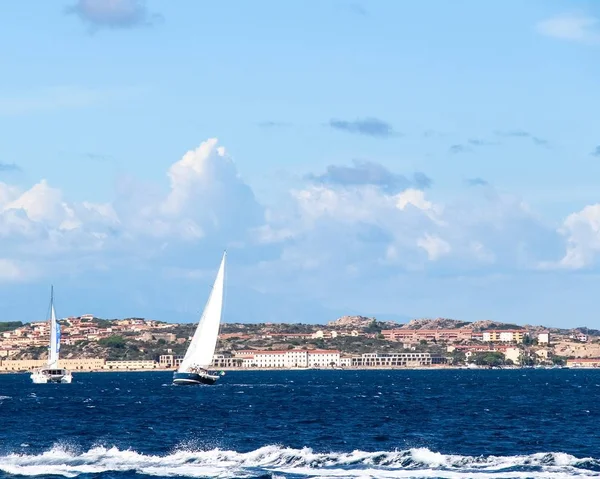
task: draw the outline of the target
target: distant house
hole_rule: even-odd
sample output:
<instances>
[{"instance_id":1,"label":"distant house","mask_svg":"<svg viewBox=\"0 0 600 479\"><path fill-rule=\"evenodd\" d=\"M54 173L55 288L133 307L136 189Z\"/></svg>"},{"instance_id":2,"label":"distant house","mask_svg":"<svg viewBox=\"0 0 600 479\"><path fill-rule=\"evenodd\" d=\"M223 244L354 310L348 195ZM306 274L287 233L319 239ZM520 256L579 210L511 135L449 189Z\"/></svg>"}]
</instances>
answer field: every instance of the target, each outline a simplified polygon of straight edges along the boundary
<instances>
[{"instance_id":1,"label":"distant house","mask_svg":"<svg viewBox=\"0 0 600 479\"><path fill-rule=\"evenodd\" d=\"M549 344L550 342L550 333L547 331L542 332L538 333L537 340L538 338L538 344Z\"/></svg>"}]
</instances>

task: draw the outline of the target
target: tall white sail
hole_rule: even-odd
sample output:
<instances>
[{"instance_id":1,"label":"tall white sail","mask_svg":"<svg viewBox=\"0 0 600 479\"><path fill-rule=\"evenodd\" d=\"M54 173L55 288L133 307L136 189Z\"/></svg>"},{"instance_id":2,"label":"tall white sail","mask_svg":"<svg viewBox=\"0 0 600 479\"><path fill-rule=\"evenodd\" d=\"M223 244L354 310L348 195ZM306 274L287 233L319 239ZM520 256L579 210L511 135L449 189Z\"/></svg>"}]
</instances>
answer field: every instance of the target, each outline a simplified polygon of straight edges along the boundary
<instances>
[{"instance_id":1,"label":"tall white sail","mask_svg":"<svg viewBox=\"0 0 600 479\"><path fill-rule=\"evenodd\" d=\"M54 306L53 291L52 289L51 298L51 307L50 330L50 341L48 361L48 367L51 369L55 369L58 367L58 363L60 346L60 325L56 319L56 316Z\"/></svg>"},{"instance_id":2,"label":"tall white sail","mask_svg":"<svg viewBox=\"0 0 600 479\"><path fill-rule=\"evenodd\" d=\"M202 315L189 347L178 370L180 372L185 372L194 367L208 368L211 365L218 338L219 328L222 312L224 288L225 267L226 253L224 253L214 284Z\"/></svg>"}]
</instances>

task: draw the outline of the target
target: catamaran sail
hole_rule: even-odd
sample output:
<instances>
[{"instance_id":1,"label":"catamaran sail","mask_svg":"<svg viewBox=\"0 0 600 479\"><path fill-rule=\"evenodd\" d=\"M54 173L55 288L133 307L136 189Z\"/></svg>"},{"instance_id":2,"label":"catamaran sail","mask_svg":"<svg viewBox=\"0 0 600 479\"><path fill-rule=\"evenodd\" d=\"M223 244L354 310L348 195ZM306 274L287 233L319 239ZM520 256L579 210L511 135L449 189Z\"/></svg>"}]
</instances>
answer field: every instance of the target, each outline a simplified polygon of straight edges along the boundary
<instances>
[{"instance_id":1,"label":"catamaran sail","mask_svg":"<svg viewBox=\"0 0 600 479\"><path fill-rule=\"evenodd\" d=\"M52 287L51 298L51 309L50 332L50 341L48 361L48 369L55 369L58 367L58 363L60 347L60 325L56 319L56 315L54 306L53 289Z\"/></svg>"},{"instance_id":2,"label":"catamaran sail","mask_svg":"<svg viewBox=\"0 0 600 479\"><path fill-rule=\"evenodd\" d=\"M51 288L50 319L50 340L47 366L35 371L31 375L32 381L37 384L56 383L72 383L72 375L68 370L59 368L58 365L60 345L60 325L56 318L54 303L53 287Z\"/></svg>"},{"instance_id":3,"label":"catamaran sail","mask_svg":"<svg viewBox=\"0 0 600 479\"><path fill-rule=\"evenodd\" d=\"M222 312L223 302L225 269L226 253L224 253L220 265L214 284L202 315L189 347L177 372L190 372L195 368L207 369L211 365L217 342Z\"/></svg>"}]
</instances>

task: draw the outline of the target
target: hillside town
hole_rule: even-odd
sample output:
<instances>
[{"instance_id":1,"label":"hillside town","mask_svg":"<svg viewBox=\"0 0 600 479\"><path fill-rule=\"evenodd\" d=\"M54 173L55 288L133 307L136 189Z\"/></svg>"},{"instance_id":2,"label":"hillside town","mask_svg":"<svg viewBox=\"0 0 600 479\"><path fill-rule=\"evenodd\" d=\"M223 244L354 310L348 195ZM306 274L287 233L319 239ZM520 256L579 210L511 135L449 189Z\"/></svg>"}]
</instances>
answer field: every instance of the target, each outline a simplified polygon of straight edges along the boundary
<instances>
[{"instance_id":1,"label":"hillside town","mask_svg":"<svg viewBox=\"0 0 600 479\"><path fill-rule=\"evenodd\" d=\"M360 316L345 316L325 325L272 323L251 324L229 323L222 325L213 364L213 368L226 369L386 368L513 367L600 367L600 331L583 328L569 330L536 326L523 326L487 321L469 323L450 319L418 319L402 324ZM106 320L86 314L61 319L61 363L72 371L172 369L178 367L196 325L168 323L141 318ZM49 339L49 322L41 321L25 324L18 322L0 323L0 371L27 371L40 366L46 358Z\"/></svg>"}]
</instances>

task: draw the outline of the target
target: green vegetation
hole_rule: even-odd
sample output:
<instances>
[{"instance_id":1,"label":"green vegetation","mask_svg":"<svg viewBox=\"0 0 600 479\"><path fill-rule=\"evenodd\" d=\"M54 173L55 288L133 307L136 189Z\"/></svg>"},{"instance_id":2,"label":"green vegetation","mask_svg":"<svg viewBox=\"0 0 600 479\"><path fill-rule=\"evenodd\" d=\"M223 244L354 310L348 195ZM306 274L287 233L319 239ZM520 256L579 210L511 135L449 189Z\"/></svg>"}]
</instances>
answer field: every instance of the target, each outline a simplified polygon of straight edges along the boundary
<instances>
[{"instance_id":1,"label":"green vegetation","mask_svg":"<svg viewBox=\"0 0 600 479\"><path fill-rule=\"evenodd\" d=\"M103 319L95 318L94 317L93 324L94 324L99 328L110 328L112 325L112 321Z\"/></svg>"},{"instance_id":2,"label":"green vegetation","mask_svg":"<svg viewBox=\"0 0 600 479\"><path fill-rule=\"evenodd\" d=\"M386 323L377 321L374 317L373 319L369 324L369 325L364 328L363 327L364 332L371 334L380 334L383 329L389 329L389 327Z\"/></svg>"},{"instance_id":3,"label":"green vegetation","mask_svg":"<svg viewBox=\"0 0 600 479\"><path fill-rule=\"evenodd\" d=\"M566 357L558 356L553 356L552 359L553 364L561 366L566 364L567 359Z\"/></svg>"},{"instance_id":4,"label":"green vegetation","mask_svg":"<svg viewBox=\"0 0 600 479\"><path fill-rule=\"evenodd\" d=\"M0 322L0 332L12 331L24 325L21 321L12 321L10 322Z\"/></svg>"},{"instance_id":5,"label":"green vegetation","mask_svg":"<svg viewBox=\"0 0 600 479\"><path fill-rule=\"evenodd\" d=\"M478 365L489 366L498 366L504 364L505 358L504 354L499 352L491 351L493 352L486 352L478 353L473 356L472 362Z\"/></svg>"},{"instance_id":6,"label":"green vegetation","mask_svg":"<svg viewBox=\"0 0 600 479\"><path fill-rule=\"evenodd\" d=\"M117 335L113 335L99 340L97 341L100 346L111 348L125 348L126 342L123 336Z\"/></svg>"},{"instance_id":7,"label":"green vegetation","mask_svg":"<svg viewBox=\"0 0 600 479\"><path fill-rule=\"evenodd\" d=\"M466 360L466 356L464 352L460 350L456 349L450 354L451 362L453 364L463 364Z\"/></svg>"},{"instance_id":8,"label":"green vegetation","mask_svg":"<svg viewBox=\"0 0 600 479\"><path fill-rule=\"evenodd\" d=\"M484 329L501 330L521 330L525 329L524 327L519 325L506 323L499 323Z\"/></svg>"}]
</instances>

